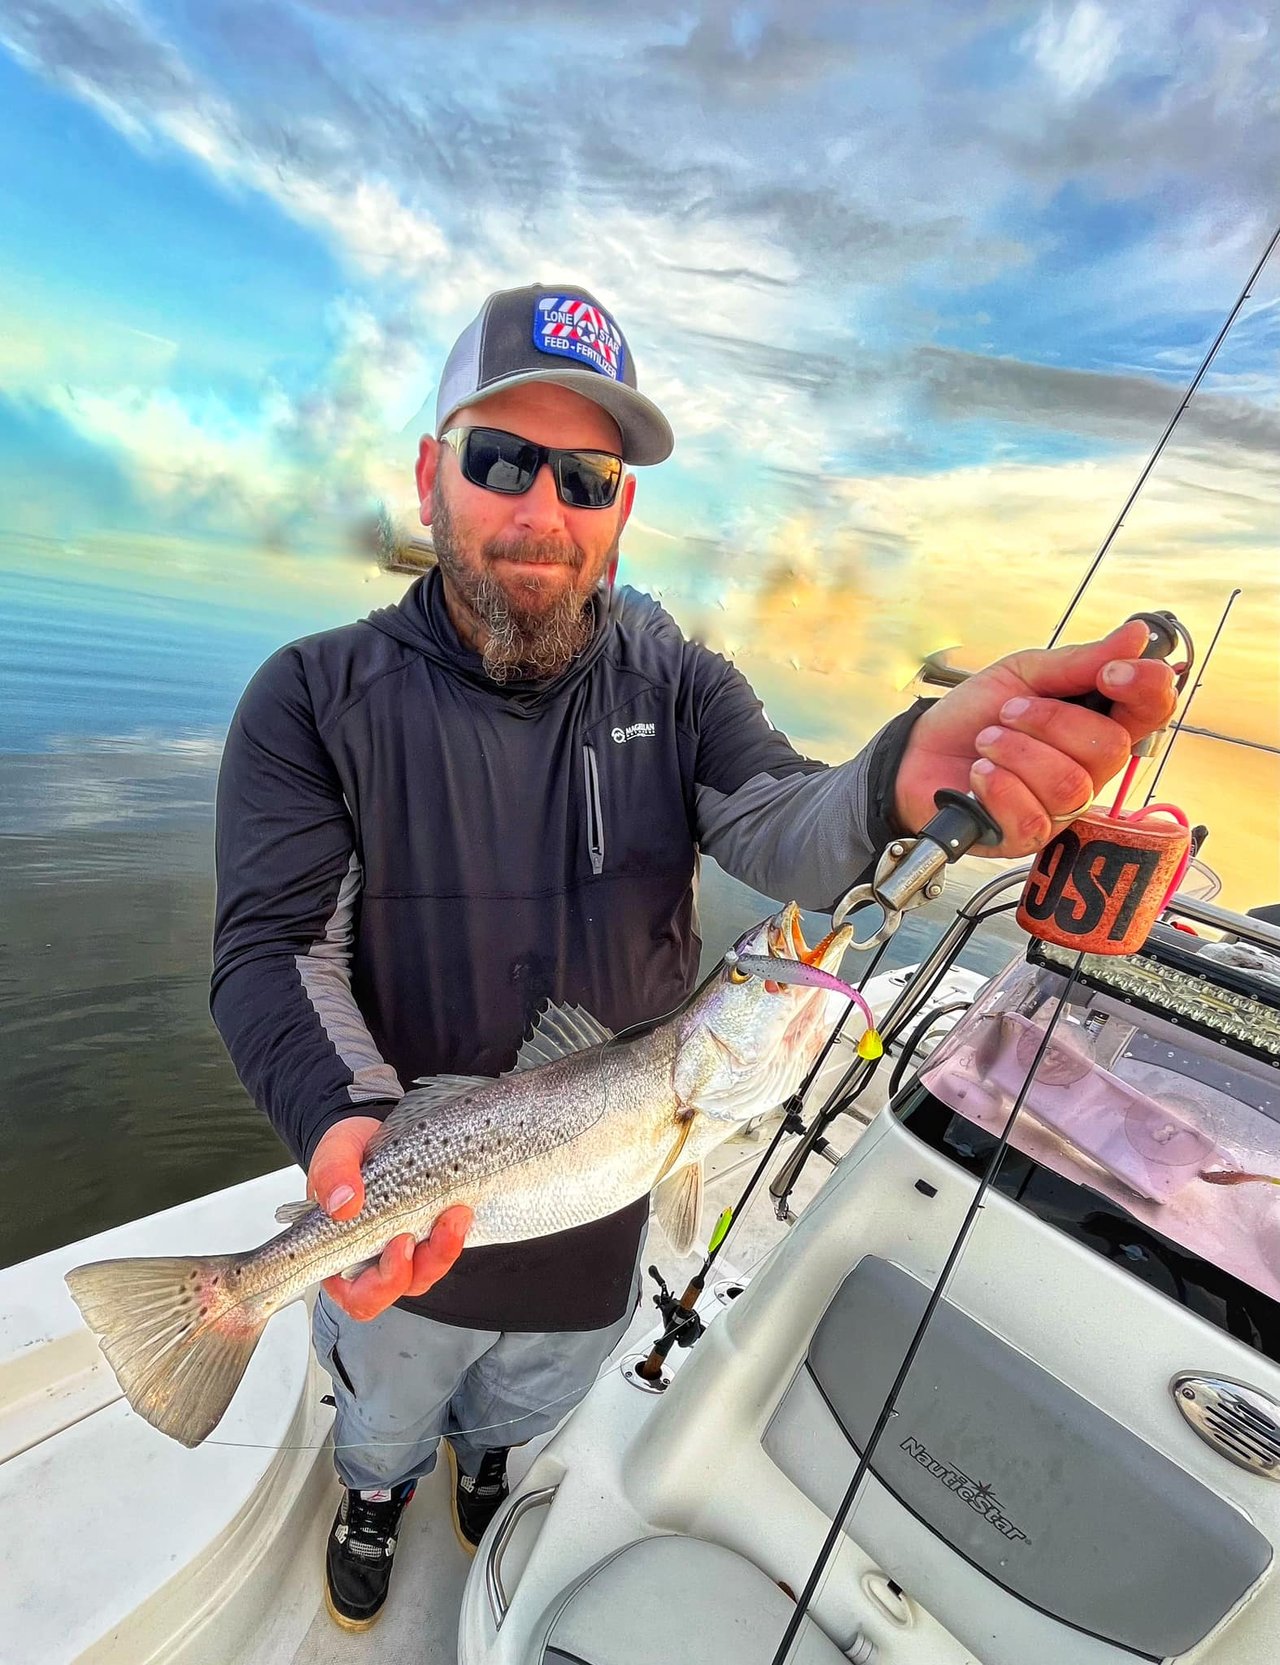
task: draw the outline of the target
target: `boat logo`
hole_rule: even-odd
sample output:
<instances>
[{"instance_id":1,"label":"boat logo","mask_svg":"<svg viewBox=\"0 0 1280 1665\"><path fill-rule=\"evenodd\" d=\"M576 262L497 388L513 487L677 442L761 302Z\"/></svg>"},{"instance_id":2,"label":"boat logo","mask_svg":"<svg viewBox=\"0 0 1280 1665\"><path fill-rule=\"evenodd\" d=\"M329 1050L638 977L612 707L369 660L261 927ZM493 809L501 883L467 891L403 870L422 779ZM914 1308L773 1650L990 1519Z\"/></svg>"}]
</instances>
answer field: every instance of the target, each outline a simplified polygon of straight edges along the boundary
<instances>
[{"instance_id":1,"label":"boat logo","mask_svg":"<svg viewBox=\"0 0 1280 1665\"><path fill-rule=\"evenodd\" d=\"M616 726L611 729L611 737L615 743L622 744L636 738L653 738L656 732L655 724L651 722L637 722L626 727Z\"/></svg>"},{"instance_id":2,"label":"boat logo","mask_svg":"<svg viewBox=\"0 0 1280 1665\"><path fill-rule=\"evenodd\" d=\"M990 1484L976 1482L952 1465L933 1456L921 1442L909 1437L901 1442L900 1448L943 1484L1007 1540L1029 1542L1027 1535L1012 1522L1005 1513Z\"/></svg>"}]
</instances>

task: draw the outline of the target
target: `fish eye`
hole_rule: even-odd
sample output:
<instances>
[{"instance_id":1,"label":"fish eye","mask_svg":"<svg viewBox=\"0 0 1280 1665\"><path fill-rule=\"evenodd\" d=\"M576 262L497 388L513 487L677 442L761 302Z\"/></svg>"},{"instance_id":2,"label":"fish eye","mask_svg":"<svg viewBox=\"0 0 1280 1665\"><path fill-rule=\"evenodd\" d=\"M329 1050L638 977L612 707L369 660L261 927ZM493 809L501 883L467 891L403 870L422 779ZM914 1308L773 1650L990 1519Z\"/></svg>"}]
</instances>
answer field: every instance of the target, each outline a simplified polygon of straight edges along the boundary
<instances>
[{"instance_id":1,"label":"fish eye","mask_svg":"<svg viewBox=\"0 0 1280 1665\"><path fill-rule=\"evenodd\" d=\"M729 981L734 984L741 984L750 980L751 973L742 972L735 966L729 966L728 971Z\"/></svg>"}]
</instances>

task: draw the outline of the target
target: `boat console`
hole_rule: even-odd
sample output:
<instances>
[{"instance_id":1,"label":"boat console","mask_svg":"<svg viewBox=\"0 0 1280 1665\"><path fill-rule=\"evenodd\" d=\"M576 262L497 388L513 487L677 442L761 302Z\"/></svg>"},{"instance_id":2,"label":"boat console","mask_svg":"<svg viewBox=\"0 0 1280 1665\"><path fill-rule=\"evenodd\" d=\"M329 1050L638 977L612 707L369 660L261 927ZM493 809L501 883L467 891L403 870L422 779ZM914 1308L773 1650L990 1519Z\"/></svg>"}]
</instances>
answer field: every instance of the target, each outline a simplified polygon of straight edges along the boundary
<instances>
[{"instance_id":1,"label":"boat console","mask_svg":"<svg viewBox=\"0 0 1280 1665\"><path fill-rule=\"evenodd\" d=\"M1280 930L1181 896L1137 956L1100 960L1036 944L987 987L855 1145L783 1242L715 1320L661 1395L640 1393L618 1372L604 1379L544 1451L484 1541L464 1597L459 1648L465 1665L632 1665L640 1659L770 1665L998 1145L1008 1143L962 1252L931 1314L789 1659L887 1665L1111 1665L1146 1660L1272 1665L1280 1613L1274 1570L1280 1528L1280 1036ZM881 1025L899 1036L922 1013L966 937L1021 874L979 891ZM1173 928L1179 921L1213 929L1215 941Z\"/></svg>"}]
</instances>

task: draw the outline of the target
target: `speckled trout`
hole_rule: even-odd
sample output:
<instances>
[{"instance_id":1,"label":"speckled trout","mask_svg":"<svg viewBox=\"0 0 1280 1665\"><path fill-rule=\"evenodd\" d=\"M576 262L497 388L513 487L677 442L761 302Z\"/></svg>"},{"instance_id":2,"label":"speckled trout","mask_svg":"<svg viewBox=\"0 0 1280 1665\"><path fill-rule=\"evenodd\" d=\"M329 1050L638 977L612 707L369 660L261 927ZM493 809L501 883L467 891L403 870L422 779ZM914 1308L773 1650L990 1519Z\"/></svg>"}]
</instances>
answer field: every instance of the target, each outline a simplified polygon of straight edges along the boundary
<instances>
[{"instance_id":1,"label":"speckled trout","mask_svg":"<svg viewBox=\"0 0 1280 1665\"><path fill-rule=\"evenodd\" d=\"M834 972L853 934L845 925L809 950L794 902L746 934L676 1015L631 1036L615 1036L578 1007L550 1007L542 1013L509 1072L499 1078L442 1076L415 1083L370 1142L363 1161L364 1203L356 1218L338 1223L309 1201L285 1205L275 1217L288 1228L257 1248L229 1256L112 1260L75 1267L65 1279L132 1407L153 1426L190 1447L203 1441L223 1417L268 1319L326 1277L375 1261L393 1237L407 1232L422 1240L445 1208L462 1203L474 1211L467 1246L513 1242L556 1233L614 1213L648 1192L675 1248L685 1253L694 1240L702 1207L703 1158L744 1123L780 1104L799 1086L844 1006ZM808 982L777 982L760 973L764 957L807 969Z\"/></svg>"}]
</instances>

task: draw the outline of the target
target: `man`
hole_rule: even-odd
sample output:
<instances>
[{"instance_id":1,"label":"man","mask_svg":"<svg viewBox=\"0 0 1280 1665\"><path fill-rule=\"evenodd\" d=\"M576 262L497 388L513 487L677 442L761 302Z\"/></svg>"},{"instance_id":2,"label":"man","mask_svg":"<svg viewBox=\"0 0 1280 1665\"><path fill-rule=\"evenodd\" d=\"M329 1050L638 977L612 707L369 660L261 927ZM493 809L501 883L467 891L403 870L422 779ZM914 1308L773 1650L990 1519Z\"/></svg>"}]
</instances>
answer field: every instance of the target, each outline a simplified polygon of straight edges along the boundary
<instances>
[{"instance_id":1,"label":"man","mask_svg":"<svg viewBox=\"0 0 1280 1665\"><path fill-rule=\"evenodd\" d=\"M212 1011L242 1079L307 1173L310 1194L337 1219L360 1210L364 1145L408 1084L424 1074L501 1074L545 1001L578 1003L613 1030L671 1012L693 988L699 956L693 885L700 850L764 893L827 911L893 835L925 824L939 786L973 788L1006 831L1005 856L1036 850L1122 766L1134 741L1165 722L1173 703L1170 671L1136 659L1147 638L1140 624L1084 647L1016 654L891 722L858 757L833 769L800 756L770 725L745 679L721 657L688 640L653 600L611 582L636 483L626 466L660 462L673 448L667 420L638 390L630 347L613 319L581 288L535 286L491 295L449 355L438 394L436 433L422 439L416 471L422 521L432 527L439 568L370 620L293 643L267 662L244 695L227 740L218 798L218 902ZM585 1394L634 1312L647 1198L605 1220L532 1243L474 1249L459 1261L470 1214L451 1208L422 1244L398 1237L372 1269L326 1282L315 1311L314 1345L334 1384L336 1465L345 1489L327 1549L327 1602L337 1622L354 1629L373 1623L386 1597L401 1511L449 1435L458 1528L473 1546L506 1494L506 1448L550 1428ZM1057 700L1097 687L1116 701L1111 718Z\"/></svg>"}]
</instances>

